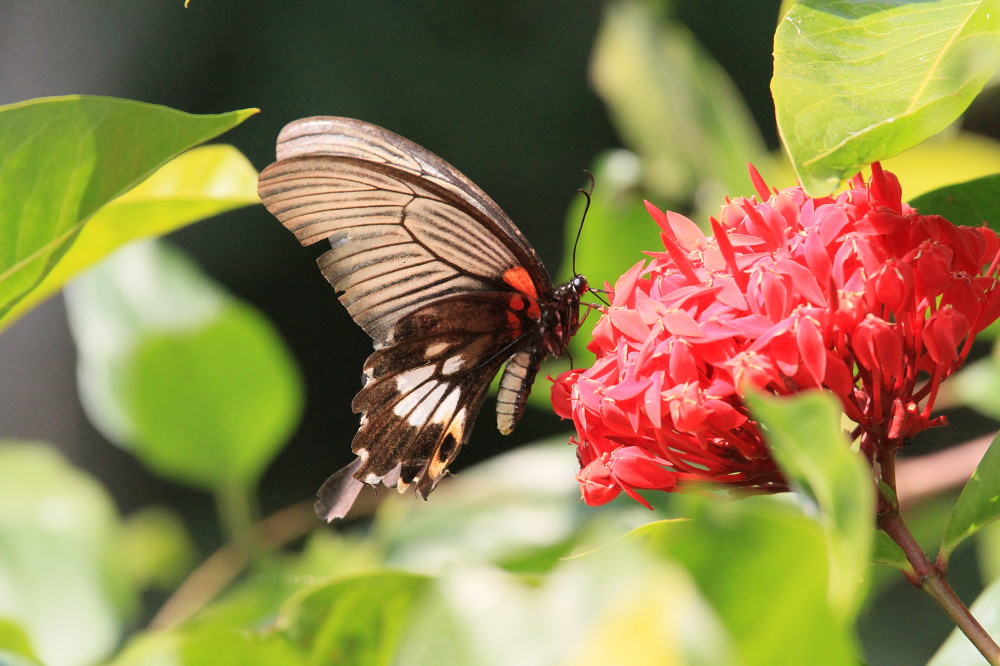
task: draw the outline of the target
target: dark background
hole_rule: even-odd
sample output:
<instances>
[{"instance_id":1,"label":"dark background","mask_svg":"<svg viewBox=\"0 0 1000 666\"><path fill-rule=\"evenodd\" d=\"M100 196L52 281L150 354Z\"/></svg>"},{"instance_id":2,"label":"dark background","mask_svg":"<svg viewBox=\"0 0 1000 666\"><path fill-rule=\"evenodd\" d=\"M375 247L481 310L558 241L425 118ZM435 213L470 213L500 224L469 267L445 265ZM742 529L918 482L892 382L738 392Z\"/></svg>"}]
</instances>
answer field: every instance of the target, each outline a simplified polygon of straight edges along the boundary
<instances>
[{"instance_id":1,"label":"dark background","mask_svg":"<svg viewBox=\"0 0 1000 666\"><path fill-rule=\"evenodd\" d=\"M212 113L257 106L262 112L222 138L240 148L259 170L271 161L278 129L294 118L320 114L353 116L380 124L429 148L465 172L509 212L554 273L561 259L563 215L583 180L581 173L601 150L621 146L603 106L588 85L587 63L601 13L601 2L572 0L470 2L466 0L436 0L432 2L196 0L185 10L182 0L103 0L95 2L56 0L1 0L0 5L0 105L43 96L77 93L111 95L167 105L187 112ZM268 472L261 492L261 509L266 512L311 496L328 474L349 459L349 442L358 424L349 407L371 342L351 321L314 265L318 250L304 250L261 206L200 223L170 237L229 289L266 312L293 349L307 382L308 411L293 439ZM60 297L56 297L0 335L0 436L52 441L111 490L124 513L149 504L169 504L183 514L205 553L219 544L211 498L151 476L127 454L105 441L87 422L76 397L74 354ZM713 1L678 3L674 13L731 74L771 147L777 146L769 89L771 40L780 2ZM898 659L908 647L924 659L941 642L949 627L931 601L899 585L894 606L877 605L863 632L870 658L885 644ZM566 429L552 414L531 412L512 436L502 439L485 417L458 462L457 469L500 451ZM959 561L953 570L975 568L970 561ZM932 623L917 630L915 614ZM615 276L590 276L594 283Z\"/></svg>"}]
</instances>

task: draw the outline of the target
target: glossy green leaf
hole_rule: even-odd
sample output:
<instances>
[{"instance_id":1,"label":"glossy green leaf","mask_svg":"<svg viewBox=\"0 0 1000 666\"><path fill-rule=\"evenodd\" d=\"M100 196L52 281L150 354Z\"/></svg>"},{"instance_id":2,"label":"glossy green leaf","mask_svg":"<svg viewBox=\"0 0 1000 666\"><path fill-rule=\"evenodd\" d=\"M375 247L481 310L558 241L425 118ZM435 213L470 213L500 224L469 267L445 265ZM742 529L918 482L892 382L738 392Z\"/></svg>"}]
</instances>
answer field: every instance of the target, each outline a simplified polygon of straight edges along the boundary
<instances>
[{"instance_id":1,"label":"glossy green leaf","mask_svg":"<svg viewBox=\"0 0 1000 666\"><path fill-rule=\"evenodd\" d=\"M995 438L974 473L964 488L956 504L950 521L946 529L939 556L941 560L946 561L957 546L984 526L1000 518L1000 446Z\"/></svg>"},{"instance_id":2,"label":"glossy green leaf","mask_svg":"<svg viewBox=\"0 0 1000 666\"><path fill-rule=\"evenodd\" d=\"M939 132L956 120L1000 65L1000 1L932 0L923 2L812 0L797 2L780 23L775 38L775 65L772 86L779 132L801 182L811 192L825 195L868 163L895 155Z\"/></svg>"},{"instance_id":3,"label":"glossy green leaf","mask_svg":"<svg viewBox=\"0 0 1000 666\"><path fill-rule=\"evenodd\" d=\"M182 152L233 127L257 111L253 109L214 115L193 115L160 106L106 97L71 96L31 100L0 108L0 208L6 216L0 220L0 320L8 315L10 309L39 283L65 253L85 223L100 208L146 179L158 168Z\"/></svg>"},{"instance_id":4,"label":"glossy green leaf","mask_svg":"<svg viewBox=\"0 0 1000 666\"><path fill-rule=\"evenodd\" d=\"M666 20L647 3L628 1L607 4L592 56L591 74L596 90L604 100L626 145L641 157L645 186L660 198L656 203L663 208L700 200L715 202L750 186L745 165L763 153L763 143L734 84L681 24Z\"/></svg>"},{"instance_id":5,"label":"glossy green leaf","mask_svg":"<svg viewBox=\"0 0 1000 666\"><path fill-rule=\"evenodd\" d=\"M830 596L831 561L824 531L781 496L758 496L730 502L717 497L685 497L684 511L690 520L653 523L634 532L633 538L643 539L685 568L725 627L739 656L741 664L854 664L856 647L852 633L853 619L843 617L842 602Z\"/></svg>"},{"instance_id":6,"label":"glossy green leaf","mask_svg":"<svg viewBox=\"0 0 1000 666\"><path fill-rule=\"evenodd\" d=\"M7 440L0 444L0 616L15 619L25 630L37 655L47 663L60 666L87 665L106 655L119 641L125 611L138 601L138 590L131 588L116 564L115 542L119 525L112 499L96 481L67 464L62 457L47 445Z\"/></svg>"},{"instance_id":7,"label":"glossy green leaf","mask_svg":"<svg viewBox=\"0 0 1000 666\"><path fill-rule=\"evenodd\" d=\"M875 510L875 497L868 465L856 451L852 451L840 425L842 411L832 396L817 392L808 392L791 399L757 396L749 398L750 409L764 427L769 448L793 488L804 496L817 511L817 521L824 528L830 559L829 594L834 607L844 620L852 619L864 597L862 582L870 560Z\"/></svg>"},{"instance_id":8,"label":"glossy green leaf","mask_svg":"<svg viewBox=\"0 0 1000 666\"><path fill-rule=\"evenodd\" d=\"M941 215L955 224L970 226L980 226L985 223L995 231L1000 231L1000 189L1000 174L995 174L963 183L945 187L924 194L909 203L923 214Z\"/></svg>"},{"instance_id":9,"label":"glossy green leaf","mask_svg":"<svg viewBox=\"0 0 1000 666\"><path fill-rule=\"evenodd\" d=\"M292 598L282 615L281 624L288 639L307 656L305 663L311 666L332 666L339 664L391 665L403 648L400 641L422 598L428 593L431 579L414 574L386 571L347 577L319 587Z\"/></svg>"},{"instance_id":10,"label":"glossy green leaf","mask_svg":"<svg viewBox=\"0 0 1000 666\"><path fill-rule=\"evenodd\" d=\"M176 250L148 240L123 249L67 288L67 305L80 356L78 373L83 401L92 420L113 440L129 449L156 472L211 490L251 484L285 442L301 411L302 387L294 362L275 331L259 312L227 295Z\"/></svg>"},{"instance_id":11,"label":"glossy green leaf","mask_svg":"<svg viewBox=\"0 0 1000 666\"><path fill-rule=\"evenodd\" d=\"M959 629L955 628L932 658L928 661L927 666L966 666L986 663L982 655ZM983 627L995 640L1000 638L1000 580L995 580L985 589L970 607L971 613Z\"/></svg>"},{"instance_id":12,"label":"glossy green leaf","mask_svg":"<svg viewBox=\"0 0 1000 666\"><path fill-rule=\"evenodd\" d=\"M260 203L256 191L257 172L236 148L225 145L210 145L196 148L182 154L159 169L143 182L98 210L83 227L70 248L43 280L12 308L11 312L0 321L0 328L8 325L21 315L60 289L77 274L96 263L126 242L169 232L192 223L235 208Z\"/></svg>"}]
</instances>

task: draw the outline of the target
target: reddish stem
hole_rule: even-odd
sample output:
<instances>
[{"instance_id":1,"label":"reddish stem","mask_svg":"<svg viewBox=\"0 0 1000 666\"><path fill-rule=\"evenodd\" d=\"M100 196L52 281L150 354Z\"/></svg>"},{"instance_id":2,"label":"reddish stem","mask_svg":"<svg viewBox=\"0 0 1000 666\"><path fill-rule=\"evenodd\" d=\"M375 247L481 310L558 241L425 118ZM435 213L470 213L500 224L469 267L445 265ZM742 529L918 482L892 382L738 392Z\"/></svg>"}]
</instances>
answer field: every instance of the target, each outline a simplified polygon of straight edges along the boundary
<instances>
[{"instance_id":1,"label":"reddish stem","mask_svg":"<svg viewBox=\"0 0 1000 666\"><path fill-rule=\"evenodd\" d=\"M948 583L945 574L929 560L916 541L903 521L896 506L888 501L880 494L884 507L878 518L878 527L898 544L912 567L912 571L904 571L904 575L912 584L926 593L937 602L960 630L964 633L991 665L1000 666L1000 648L970 612Z\"/></svg>"}]
</instances>

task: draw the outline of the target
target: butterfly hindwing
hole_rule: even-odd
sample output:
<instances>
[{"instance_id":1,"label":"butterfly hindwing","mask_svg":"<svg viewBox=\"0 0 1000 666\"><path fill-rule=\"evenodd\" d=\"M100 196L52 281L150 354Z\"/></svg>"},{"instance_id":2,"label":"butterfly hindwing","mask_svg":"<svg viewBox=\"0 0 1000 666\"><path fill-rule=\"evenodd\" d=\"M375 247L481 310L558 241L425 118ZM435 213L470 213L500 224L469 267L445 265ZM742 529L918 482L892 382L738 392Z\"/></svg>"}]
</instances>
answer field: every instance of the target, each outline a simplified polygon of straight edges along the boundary
<instances>
[{"instance_id":1,"label":"butterfly hindwing","mask_svg":"<svg viewBox=\"0 0 1000 666\"><path fill-rule=\"evenodd\" d=\"M365 364L366 383L353 401L354 411L362 413L362 425L352 445L354 451L364 462L356 474L365 483L376 483L400 464L399 486L404 488L414 483L421 496L429 494L468 437L492 378L522 339L510 325L510 318L524 315L510 308L507 293L488 292L462 295L440 300L428 305L400 320L389 336L389 344L375 351Z\"/></svg>"}]
</instances>

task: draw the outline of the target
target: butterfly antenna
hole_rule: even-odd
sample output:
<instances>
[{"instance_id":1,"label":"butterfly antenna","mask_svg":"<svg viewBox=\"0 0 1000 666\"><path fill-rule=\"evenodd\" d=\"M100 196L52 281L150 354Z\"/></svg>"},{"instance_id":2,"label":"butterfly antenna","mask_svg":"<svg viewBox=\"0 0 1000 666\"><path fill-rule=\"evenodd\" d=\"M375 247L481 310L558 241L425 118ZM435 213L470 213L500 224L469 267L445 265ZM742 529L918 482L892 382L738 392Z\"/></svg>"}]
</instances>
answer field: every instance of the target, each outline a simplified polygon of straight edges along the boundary
<instances>
[{"instance_id":1,"label":"butterfly antenna","mask_svg":"<svg viewBox=\"0 0 1000 666\"><path fill-rule=\"evenodd\" d=\"M590 187L586 191L580 187L578 191L585 196L586 201L585 206L574 243L572 255L572 269L574 275L579 275L576 266L576 261L577 249L581 236L584 223L592 201L592 194L596 185L596 179L590 171L585 169L584 172L590 180Z\"/></svg>"}]
</instances>

